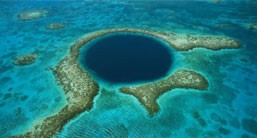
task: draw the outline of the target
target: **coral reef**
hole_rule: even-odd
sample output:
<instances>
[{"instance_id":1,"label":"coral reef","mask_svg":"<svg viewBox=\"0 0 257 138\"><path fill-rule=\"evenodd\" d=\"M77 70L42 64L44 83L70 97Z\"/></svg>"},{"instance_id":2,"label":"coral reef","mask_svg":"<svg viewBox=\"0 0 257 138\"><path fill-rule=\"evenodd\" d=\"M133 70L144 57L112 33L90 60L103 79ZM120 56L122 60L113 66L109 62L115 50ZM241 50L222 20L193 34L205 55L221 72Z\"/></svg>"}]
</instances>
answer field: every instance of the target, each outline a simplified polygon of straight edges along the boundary
<instances>
[{"instance_id":1,"label":"coral reef","mask_svg":"<svg viewBox=\"0 0 257 138\"><path fill-rule=\"evenodd\" d=\"M257 30L257 23L250 23L249 26L249 30Z\"/></svg>"},{"instance_id":2,"label":"coral reef","mask_svg":"<svg viewBox=\"0 0 257 138\"><path fill-rule=\"evenodd\" d=\"M52 24L48 24L46 27L46 29L55 30L56 29L60 29L65 27L65 25L61 23L50 23Z\"/></svg>"},{"instance_id":3,"label":"coral reef","mask_svg":"<svg viewBox=\"0 0 257 138\"><path fill-rule=\"evenodd\" d=\"M36 10L34 11L25 11L19 14L18 17L20 20L29 20L41 18L45 16L48 12L49 11L43 10Z\"/></svg>"},{"instance_id":4,"label":"coral reef","mask_svg":"<svg viewBox=\"0 0 257 138\"><path fill-rule=\"evenodd\" d=\"M36 60L37 59L37 55L33 53L32 54L28 54L17 56L19 57L14 58L14 62L13 62L15 65L22 66L33 64Z\"/></svg>"},{"instance_id":5,"label":"coral reef","mask_svg":"<svg viewBox=\"0 0 257 138\"><path fill-rule=\"evenodd\" d=\"M134 96L139 100L141 104L145 106L149 114L153 114L157 112L159 109L159 107L156 100L164 93L176 88L195 89L203 90L208 88L208 81L200 74L193 71L191 71L182 69L177 71L167 78L158 82L151 83L138 86L133 86L120 88L121 93L129 94Z\"/></svg>"},{"instance_id":6,"label":"coral reef","mask_svg":"<svg viewBox=\"0 0 257 138\"><path fill-rule=\"evenodd\" d=\"M55 135L55 133L59 131L69 120L73 118L80 113L87 110L91 109L93 103L93 99L97 94L98 90L98 86L91 78L89 74L81 69L77 61L79 48L84 44L79 40L72 46L73 50L71 51L70 55L61 61L53 71L54 74L59 84L63 87L66 96L67 104L59 112L52 116L46 118L40 122L38 122L27 134L22 135L16 137L51 137ZM76 47L76 49L73 48Z\"/></svg>"},{"instance_id":7,"label":"coral reef","mask_svg":"<svg viewBox=\"0 0 257 138\"><path fill-rule=\"evenodd\" d=\"M30 137L53 137L66 123L77 115L83 112L88 110L92 108L93 103L93 99L97 94L99 88L97 83L93 81L88 73L82 70L77 60L78 56L79 48L92 39L88 39L87 38L82 38L77 41L71 46L71 50L70 55L63 59L56 67L53 71L57 81L61 85L64 90L67 102L67 103L59 112L54 115L48 117L36 123L30 131L22 135L13 137L25 138Z\"/></svg>"},{"instance_id":8,"label":"coral reef","mask_svg":"<svg viewBox=\"0 0 257 138\"><path fill-rule=\"evenodd\" d=\"M171 47L179 51L187 51L196 48L204 48L214 50L229 49L240 48L241 46L240 42L234 39L228 37L222 36L207 36L184 34L178 34L170 32L153 31L147 30L128 28L119 28L115 29L111 29L100 31L99 32L100 35L102 32L102 35L109 33L127 32L134 33L139 33L148 35L159 38L169 43Z\"/></svg>"},{"instance_id":9,"label":"coral reef","mask_svg":"<svg viewBox=\"0 0 257 138\"><path fill-rule=\"evenodd\" d=\"M57 81L64 90L67 102L60 111L40 121L37 121L31 129L27 133L13 137L52 137L70 120L79 114L92 108L94 97L97 95L99 87L97 83L92 79L89 73L81 68L78 61L79 52L80 48L90 41L107 34L123 32L124 33L137 33L149 35L163 40L169 43L171 47L179 51L184 51L199 47L217 50L225 48L239 48L240 44L239 42L230 38L222 36L222 37L182 35L166 32L151 31L138 29L126 28L116 28L112 29L108 29L94 32L85 35L78 39L71 45L70 52L63 60L61 60L53 70L53 73ZM181 69L172 74L171 76L161 81L130 87L124 87L120 89L121 92L133 95L144 105L150 114L157 112L159 108L156 102L157 98L162 94L176 88L182 88L201 89L199 90L207 89L208 83L204 77L197 72Z\"/></svg>"},{"instance_id":10,"label":"coral reef","mask_svg":"<svg viewBox=\"0 0 257 138\"><path fill-rule=\"evenodd\" d=\"M230 49L236 48L240 48L240 42L231 38L226 37L222 36L203 36L185 35L181 35L171 34L173 35L169 35L169 37L168 41L172 47L173 46L176 49L182 51L186 51L195 48L204 48L213 50Z\"/></svg>"}]
</instances>

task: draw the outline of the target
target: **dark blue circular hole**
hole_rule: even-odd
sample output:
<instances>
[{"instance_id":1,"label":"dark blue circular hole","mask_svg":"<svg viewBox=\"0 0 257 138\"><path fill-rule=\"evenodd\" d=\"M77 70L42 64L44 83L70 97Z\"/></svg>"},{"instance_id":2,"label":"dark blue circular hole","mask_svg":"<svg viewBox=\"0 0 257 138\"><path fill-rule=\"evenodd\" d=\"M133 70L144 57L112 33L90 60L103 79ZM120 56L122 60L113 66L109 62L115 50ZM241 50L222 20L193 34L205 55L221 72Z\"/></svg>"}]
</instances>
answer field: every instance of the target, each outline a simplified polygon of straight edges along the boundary
<instances>
[{"instance_id":1,"label":"dark blue circular hole","mask_svg":"<svg viewBox=\"0 0 257 138\"><path fill-rule=\"evenodd\" d=\"M167 44L156 38L151 37L143 35L136 34L122 33L118 33L100 37L94 40L82 48L81 50L79 59L82 66L94 76L108 82L113 83L131 83L143 81L149 81L157 79L162 77L166 75L170 68L172 64L172 55L171 51L167 46Z\"/></svg>"}]
</instances>

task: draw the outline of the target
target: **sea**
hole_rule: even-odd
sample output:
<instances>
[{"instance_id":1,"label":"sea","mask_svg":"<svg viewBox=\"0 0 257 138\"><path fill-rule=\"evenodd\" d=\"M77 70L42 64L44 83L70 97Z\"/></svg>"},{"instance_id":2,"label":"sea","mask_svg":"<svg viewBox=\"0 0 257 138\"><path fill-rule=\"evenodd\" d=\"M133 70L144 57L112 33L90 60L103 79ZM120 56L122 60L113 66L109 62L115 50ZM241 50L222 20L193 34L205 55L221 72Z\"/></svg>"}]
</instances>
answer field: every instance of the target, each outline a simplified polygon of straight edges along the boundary
<instances>
[{"instance_id":1,"label":"sea","mask_svg":"<svg viewBox=\"0 0 257 138\"><path fill-rule=\"evenodd\" d=\"M53 68L64 58L68 55L71 44L85 34L105 29L126 27L170 32L180 34L215 36L225 36L240 41L242 47L238 49L211 50L203 48L197 48L187 51L173 51L174 59L171 72L180 69L192 70L201 74L208 80L209 86L207 90L182 89L173 89L160 96L157 101L161 111L150 117L144 106L133 96L121 93L115 85L108 84L99 82L100 88L98 95L94 99L94 104L91 110L85 111L71 120L56 134L55 138L192 138L257 138L257 0L251 0L0 0L0 138L5 138L26 133L39 121L60 111L67 102L62 88L57 82L53 72L48 68ZM16 56L33 53L38 55L35 63L25 66L18 66L13 63ZM34 11L46 9L47 13L44 17L31 20L19 20L18 15L25 11ZM52 23L62 23L66 27L54 30L45 29L47 25Z\"/></svg>"}]
</instances>

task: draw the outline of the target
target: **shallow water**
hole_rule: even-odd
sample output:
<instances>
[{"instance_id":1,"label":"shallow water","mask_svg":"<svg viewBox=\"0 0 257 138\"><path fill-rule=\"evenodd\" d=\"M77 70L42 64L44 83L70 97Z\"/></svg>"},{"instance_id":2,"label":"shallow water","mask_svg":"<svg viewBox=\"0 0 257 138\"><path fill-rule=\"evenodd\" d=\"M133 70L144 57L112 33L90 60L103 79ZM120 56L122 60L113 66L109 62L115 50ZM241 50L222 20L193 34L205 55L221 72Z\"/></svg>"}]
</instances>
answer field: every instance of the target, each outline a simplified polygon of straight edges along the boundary
<instances>
[{"instance_id":1,"label":"shallow water","mask_svg":"<svg viewBox=\"0 0 257 138\"><path fill-rule=\"evenodd\" d=\"M62 88L57 84L53 74L48 68L53 67L67 55L69 51L70 44L84 34L102 29L117 27L135 27L156 30L164 30L179 33L187 33L199 35L225 35L240 40L243 45L241 49L215 51L199 48L185 52L174 52L175 57L173 70L181 68L190 69L201 73L208 79L210 86L208 90L204 91L176 89L161 96L158 101L161 108L159 113L153 117L149 117L145 109L134 97L122 94L111 86L102 85L99 94L94 101L94 107L89 111L83 113L67 124L57 136L61 138L78 137L157 137L178 137L182 138L199 137L213 138L226 137L248 137L252 138L257 137L257 110L256 106L257 102L257 46L256 42L257 30L249 30L249 23L257 23L257 5L255 0L226 0L220 4L205 0L201 1L148 1L61 1L0 1L0 47L0 127L0 137L6 137L26 132L31 126L33 122L57 112L65 105L66 101ZM22 67L13 66L13 58L20 54L36 52L39 56L35 64ZM21 21L16 18L19 13L30 10L47 10L48 14L43 18L27 21ZM55 30L47 30L44 26L56 22L64 23L66 28Z\"/></svg>"}]
</instances>

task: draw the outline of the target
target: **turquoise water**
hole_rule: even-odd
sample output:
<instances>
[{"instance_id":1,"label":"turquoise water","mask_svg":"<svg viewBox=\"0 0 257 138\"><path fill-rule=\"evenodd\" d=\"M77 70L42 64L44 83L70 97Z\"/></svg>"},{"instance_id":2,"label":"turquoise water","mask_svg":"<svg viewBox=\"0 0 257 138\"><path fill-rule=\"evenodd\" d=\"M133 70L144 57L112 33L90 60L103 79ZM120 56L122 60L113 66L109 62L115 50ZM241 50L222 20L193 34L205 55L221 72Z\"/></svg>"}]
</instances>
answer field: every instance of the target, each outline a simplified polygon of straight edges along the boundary
<instances>
[{"instance_id":1,"label":"turquoise water","mask_svg":"<svg viewBox=\"0 0 257 138\"><path fill-rule=\"evenodd\" d=\"M113 84L129 83L133 83L143 81L152 81L160 78L165 76L170 69L172 64L172 49L167 47L169 46L165 43L163 41L153 38L141 35L131 34L114 34L116 35L105 36L88 44L81 49L79 60L81 65L86 69L90 71L92 75L97 76L95 77Z\"/></svg>"},{"instance_id":2,"label":"turquoise water","mask_svg":"<svg viewBox=\"0 0 257 138\"><path fill-rule=\"evenodd\" d=\"M0 1L0 47L0 127L0 137L6 137L26 132L34 122L59 111L66 103L63 91L57 84L52 72L48 68L53 67L69 53L70 44L84 34L102 29L117 27L133 27L157 30L162 30L180 33L187 33L199 35L224 35L240 40L243 46L241 49L213 51L199 48L185 52L173 52L175 56L173 70L181 68L194 70L204 75L210 83L210 87L204 91L176 89L164 94L159 98L160 112L153 117L149 117L145 109L134 97L120 93L114 86L100 85L101 89L94 101L94 107L89 111L83 113L67 124L61 132L57 134L57 138L86 137L168 137L183 138L198 137L215 138L223 137L236 138L257 137L257 110L256 106L257 102L257 47L256 41L257 35L257 30L248 30L249 23L257 23L257 3L253 0L226 0L220 3L216 3L209 1L189 1L184 1L102 1ZM13 58L20 54L36 52L39 56L35 64L22 67L13 66ZM19 13L30 10L48 10L47 15L43 18L27 21L21 21L16 18ZM56 22L64 23L66 28L55 30L47 30L44 26Z\"/></svg>"}]
</instances>

